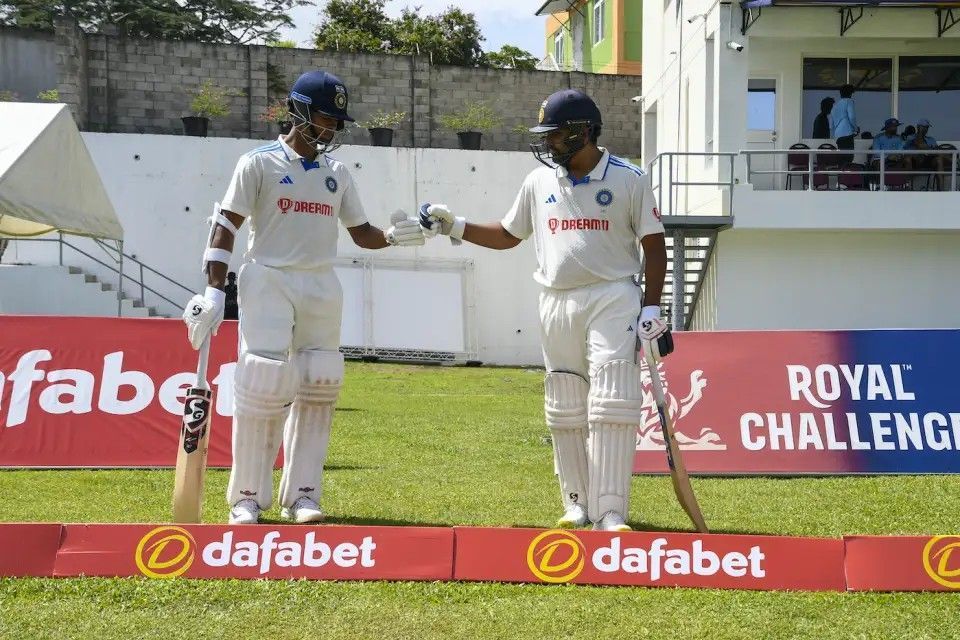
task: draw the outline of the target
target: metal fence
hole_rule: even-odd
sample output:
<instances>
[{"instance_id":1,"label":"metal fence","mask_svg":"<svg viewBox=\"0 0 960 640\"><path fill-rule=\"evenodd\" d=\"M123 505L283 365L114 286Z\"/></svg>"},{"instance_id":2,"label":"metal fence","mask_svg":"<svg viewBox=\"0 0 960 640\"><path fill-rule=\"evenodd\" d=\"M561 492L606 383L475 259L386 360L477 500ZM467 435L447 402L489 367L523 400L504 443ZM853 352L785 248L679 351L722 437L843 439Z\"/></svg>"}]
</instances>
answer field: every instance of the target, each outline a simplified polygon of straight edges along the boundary
<instances>
[{"instance_id":1,"label":"metal fence","mask_svg":"<svg viewBox=\"0 0 960 640\"><path fill-rule=\"evenodd\" d=\"M960 185L958 180L959 150L953 149L905 150L795 149L744 150L739 153L745 158L747 182L754 184L756 176L772 176L774 185L778 184L776 177L783 176L784 189L789 190L798 179L804 190L914 190L918 188L956 191ZM756 168L762 158L773 158L773 165L785 168ZM867 164L849 161L852 156L870 155L870 160ZM919 167L921 161L934 166Z\"/></svg>"}]
</instances>

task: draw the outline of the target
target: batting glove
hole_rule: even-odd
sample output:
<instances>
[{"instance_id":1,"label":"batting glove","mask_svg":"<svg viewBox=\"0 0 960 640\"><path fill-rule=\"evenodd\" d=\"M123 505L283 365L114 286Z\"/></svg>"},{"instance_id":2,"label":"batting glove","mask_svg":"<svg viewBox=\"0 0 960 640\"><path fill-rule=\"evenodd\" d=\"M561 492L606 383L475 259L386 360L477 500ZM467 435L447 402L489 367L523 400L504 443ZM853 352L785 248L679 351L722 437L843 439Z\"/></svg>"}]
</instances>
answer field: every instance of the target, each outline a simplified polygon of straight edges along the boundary
<instances>
[{"instance_id":1,"label":"batting glove","mask_svg":"<svg viewBox=\"0 0 960 640\"><path fill-rule=\"evenodd\" d=\"M661 311L659 305L649 305L642 307L638 322L637 335L644 349L649 351L657 361L671 353L674 349L672 335L665 321L661 316Z\"/></svg>"},{"instance_id":2,"label":"batting glove","mask_svg":"<svg viewBox=\"0 0 960 640\"><path fill-rule=\"evenodd\" d=\"M458 244L462 239L466 223L465 218L454 216L446 205L424 203L419 210L419 224L423 229L425 237L432 238L439 233L450 237L453 243Z\"/></svg>"},{"instance_id":3,"label":"batting glove","mask_svg":"<svg viewBox=\"0 0 960 640\"><path fill-rule=\"evenodd\" d=\"M199 349L207 335L216 335L220 324L223 320L225 301L225 292L217 288L207 286L204 295L195 295L187 304L182 317L187 326L189 340L194 350Z\"/></svg>"}]
</instances>

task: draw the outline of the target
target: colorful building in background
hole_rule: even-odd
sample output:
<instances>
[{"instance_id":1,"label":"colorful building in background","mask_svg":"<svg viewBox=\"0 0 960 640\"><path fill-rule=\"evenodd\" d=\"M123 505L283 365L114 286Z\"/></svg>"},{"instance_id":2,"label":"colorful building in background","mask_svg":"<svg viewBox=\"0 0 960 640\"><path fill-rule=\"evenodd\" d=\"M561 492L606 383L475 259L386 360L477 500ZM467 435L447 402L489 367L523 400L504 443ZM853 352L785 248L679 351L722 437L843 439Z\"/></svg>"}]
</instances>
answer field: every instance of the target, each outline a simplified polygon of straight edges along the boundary
<instances>
[{"instance_id":1,"label":"colorful building in background","mask_svg":"<svg viewBox=\"0 0 960 640\"><path fill-rule=\"evenodd\" d=\"M545 32L545 54L539 67L545 70L578 71L594 73L641 75L643 0L548 0L540 6L535 15L546 17Z\"/></svg>"}]
</instances>

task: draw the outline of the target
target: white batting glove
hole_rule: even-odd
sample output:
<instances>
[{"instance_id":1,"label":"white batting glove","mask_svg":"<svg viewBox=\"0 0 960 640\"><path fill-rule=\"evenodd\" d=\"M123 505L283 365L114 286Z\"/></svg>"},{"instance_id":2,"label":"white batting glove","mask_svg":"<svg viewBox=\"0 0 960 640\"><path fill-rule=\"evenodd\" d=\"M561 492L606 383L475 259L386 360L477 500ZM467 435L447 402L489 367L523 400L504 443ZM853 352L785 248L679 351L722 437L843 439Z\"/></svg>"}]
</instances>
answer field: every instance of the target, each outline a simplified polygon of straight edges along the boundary
<instances>
[{"instance_id":1,"label":"white batting glove","mask_svg":"<svg viewBox=\"0 0 960 640\"><path fill-rule=\"evenodd\" d=\"M643 306L638 320L637 335L645 352L652 353L656 362L673 351L673 339L666 322L661 316L661 311L658 305Z\"/></svg>"},{"instance_id":2,"label":"white batting glove","mask_svg":"<svg viewBox=\"0 0 960 640\"><path fill-rule=\"evenodd\" d=\"M661 316L661 308L657 305L649 305L642 307L638 322L638 336L643 340L653 340L664 334L667 329L667 324Z\"/></svg>"},{"instance_id":3,"label":"white batting glove","mask_svg":"<svg viewBox=\"0 0 960 640\"><path fill-rule=\"evenodd\" d=\"M404 212L398 210L391 217L392 226L384 233L386 241L393 246L422 246L425 242L424 232L416 218L406 216Z\"/></svg>"},{"instance_id":4,"label":"white batting glove","mask_svg":"<svg viewBox=\"0 0 960 640\"><path fill-rule=\"evenodd\" d=\"M187 326L189 340L193 349L198 350L208 335L215 335L223 319L225 302L225 292L217 288L207 286L204 295L197 294L188 302L182 316Z\"/></svg>"},{"instance_id":5,"label":"white batting glove","mask_svg":"<svg viewBox=\"0 0 960 640\"><path fill-rule=\"evenodd\" d=\"M466 222L465 218L454 216L446 204L438 204L434 205L426 203L419 208L419 224L423 229L425 237L431 238L437 235L438 233L449 236L454 244L459 244L462 240Z\"/></svg>"}]
</instances>

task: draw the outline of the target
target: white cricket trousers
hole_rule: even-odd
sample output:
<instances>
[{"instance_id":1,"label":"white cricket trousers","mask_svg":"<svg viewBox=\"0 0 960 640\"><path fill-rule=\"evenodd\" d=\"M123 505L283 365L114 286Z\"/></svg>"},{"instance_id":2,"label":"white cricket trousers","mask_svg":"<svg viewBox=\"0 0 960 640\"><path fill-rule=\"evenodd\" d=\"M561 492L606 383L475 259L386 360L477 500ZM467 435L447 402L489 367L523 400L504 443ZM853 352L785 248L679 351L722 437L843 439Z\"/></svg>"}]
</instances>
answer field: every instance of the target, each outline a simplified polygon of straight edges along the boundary
<instances>
[{"instance_id":1,"label":"white cricket trousers","mask_svg":"<svg viewBox=\"0 0 960 640\"><path fill-rule=\"evenodd\" d=\"M612 360L622 359L635 362L637 320L641 306L641 290L630 278L616 281L609 281L568 290L560 290L543 287L539 296L539 307L542 347L546 372L560 371L578 374L589 382L601 365Z\"/></svg>"},{"instance_id":2,"label":"white cricket trousers","mask_svg":"<svg viewBox=\"0 0 960 640\"><path fill-rule=\"evenodd\" d=\"M271 354L285 356L289 351L314 350L339 350L342 312L342 288L333 268L314 270L292 270L267 267L253 263L244 263L238 275L238 301L240 312L240 352L267 356Z\"/></svg>"}]
</instances>

